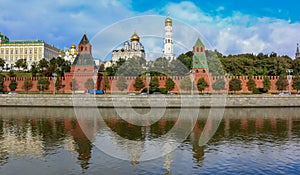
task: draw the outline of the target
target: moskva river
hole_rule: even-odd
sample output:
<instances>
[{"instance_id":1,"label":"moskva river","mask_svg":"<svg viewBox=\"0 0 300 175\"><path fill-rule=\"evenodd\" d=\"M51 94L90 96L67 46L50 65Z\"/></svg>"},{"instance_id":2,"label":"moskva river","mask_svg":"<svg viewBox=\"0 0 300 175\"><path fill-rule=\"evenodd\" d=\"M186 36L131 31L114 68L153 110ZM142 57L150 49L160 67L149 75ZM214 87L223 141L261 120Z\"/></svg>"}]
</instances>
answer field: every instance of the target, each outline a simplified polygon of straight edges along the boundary
<instances>
[{"instance_id":1,"label":"moskva river","mask_svg":"<svg viewBox=\"0 0 300 175\"><path fill-rule=\"evenodd\" d=\"M93 110L88 108L82 108L78 111L71 108L27 108L1 107L0 112L0 175L47 175L62 174L66 175L79 174L107 174L207 174L299 174L300 170L300 108L244 108L225 109L222 114L222 118L214 116L209 109L199 109L198 116L194 117L193 109L149 109L143 108L133 109L134 112L123 109L118 110L111 108Z\"/></svg>"}]
</instances>

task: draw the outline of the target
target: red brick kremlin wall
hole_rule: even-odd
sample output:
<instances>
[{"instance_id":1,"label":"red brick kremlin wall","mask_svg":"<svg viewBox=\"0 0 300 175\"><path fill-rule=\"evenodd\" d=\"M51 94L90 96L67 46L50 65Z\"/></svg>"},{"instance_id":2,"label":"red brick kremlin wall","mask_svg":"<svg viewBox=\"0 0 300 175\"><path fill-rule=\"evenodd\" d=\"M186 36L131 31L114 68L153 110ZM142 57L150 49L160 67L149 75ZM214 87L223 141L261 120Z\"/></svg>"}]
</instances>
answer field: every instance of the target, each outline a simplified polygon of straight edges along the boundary
<instances>
[{"instance_id":1,"label":"red brick kremlin wall","mask_svg":"<svg viewBox=\"0 0 300 175\"><path fill-rule=\"evenodd\" d=\"M62 84L66 86L58 91L60 92L72 92L71 89L70 82L75 78L79 87L78 90L82 91L86 90L84 84L88 78L92 78L93 74L92 72L83 72L75 74L70 73L66 73L66 76L61 78L62 80ZM25 78L14 77L10 78L5 77L4 80L4 91L10 91L9 86L11 80L16 80L18 84L16 91L19 92L26 92L22 88L23 83ZM242 90L238 92L249 92L246 85L248 78L247 76L230 76L228 82L225 86L228 88L229 81L234 78L239 78L242 82ZM205 92L212 92L212 84L218 79L222 78L226 81L226 76L206 76L205 78L207 82L212 82L209 83L209 87L205 89ZM108 78L110 82L111 89L105 92L120 92L116 86L117 81L119 77L113 76L109 76ZM180 89L180 83L184 76L171 76L171 77L175 83L175 87L173 91L178 93L179 91L183 92L185 91ZM127 91L133 92L135 91L133 86L135 77L125 77L127 81L128 87L124 92L129 92ZM279 76L269 76L271 83L271 89L268 91L274 93L278 92L275 84ZM33 83L33 88L28 91L30 92L39 92L39 88L37 87L39 78L33 76L31 79ZM263 82L264 76L254 76L253 78L256 82L257 88L263 88ZM164 88L167 77L163 75L162 77L158 77L159 81L160 88ZM53 92L53 81L52 77L49 77L50 84L49 89L43 92ZM103 77L99 75L97 83L97 89L102 89L101 82L103 81ZM146 77L142 77L146 87L148 87L148 84L146 80ZM200 77L195 77L195 85ZM290 88L294 93L297 90L293 90L291 86ZM292 82L289 84L292 85Z\"/></svg>"}]
</instances>

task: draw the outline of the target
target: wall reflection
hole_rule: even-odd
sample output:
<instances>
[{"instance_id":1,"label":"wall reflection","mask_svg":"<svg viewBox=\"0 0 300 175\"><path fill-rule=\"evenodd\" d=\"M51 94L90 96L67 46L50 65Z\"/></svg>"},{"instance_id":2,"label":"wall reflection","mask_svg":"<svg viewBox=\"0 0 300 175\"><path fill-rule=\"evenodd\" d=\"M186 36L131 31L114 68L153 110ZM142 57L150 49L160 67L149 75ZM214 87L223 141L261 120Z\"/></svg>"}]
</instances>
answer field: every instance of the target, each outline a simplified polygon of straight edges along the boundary
<instances>
[{"instance_id":1,"label":"wall reflection","mask_svg":"<svg viewBox=\"0 0 300 175\"><path fill-rule=\"evenodd\" d=\"M100 134L104 132L111 132L129 140L147 141L160 137L169 132L178 120L180 109L167 109L162 118L150 126L136 126L129 123L120 118L114 109L99 109L105 123L111 130L104 129L100 119L87 116L83 116L79 119L86 118L83 123L78 121L72 108L0 108L0 167L6 163L11 157L26 156L37 158L42 158L50 154L55 154L57 150L62 147L72 153L76 153L77 160L82 169L88 169L92 158L93 140ZM300 109L296 108L289 108L269 109L260 108L256 109L226 109L223 120L214 136L208 144L216 145L221 144L223 140L228 140L246 142L257 139L272 138L272 142L283 142L293 137L300 137L300 119L299 115ZM201 166L201 162L205 159L205 147L198 145L199 139L203 131L205 124L210 125L210 120L206 121L209 109L201 109L197 123L191 132L185 143L189 144L192 153L191 158ZM171 174L172 164L174 156L172 152L164 156L162 165L166 170L167 174ZM132 156L132 165L138 164L139 154L146 146L142 144L133 146L136 152L131 152ZM120 142L117 138L113 138L116 144L122 149L129 149L130 145ZM164 149L169 150L170 146L167 141L164 145ZM89 130L82 131L82 123ZM191 121L187 120L179 124L184 125ZM177 138L169 138L170 140Z\"/></svg>"}]
</instances>

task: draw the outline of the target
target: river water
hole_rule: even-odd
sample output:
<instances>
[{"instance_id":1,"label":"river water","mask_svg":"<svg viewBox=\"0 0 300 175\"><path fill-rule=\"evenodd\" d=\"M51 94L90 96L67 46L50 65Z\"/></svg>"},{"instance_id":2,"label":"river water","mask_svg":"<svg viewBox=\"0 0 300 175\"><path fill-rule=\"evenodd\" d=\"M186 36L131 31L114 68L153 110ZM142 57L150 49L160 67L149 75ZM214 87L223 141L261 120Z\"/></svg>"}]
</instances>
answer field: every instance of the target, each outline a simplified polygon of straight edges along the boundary
<instances>
[{"instance_id":1,"label":"river water","mask_svg":"<svg viewBox=\"0 0 300 175\"><path fill-rule=\"evenodd\" d=\"M299 174L300 170L300 108L246 108L226 109L220 122L209 119L209 109L200 109L197 121L190 118L179 120L181 109L167 109L163 112L158 110L156 114L159 118L152 122L149 118L135 125L136 116L125 118L120 117L119 113L113 108L99 109L100 116L93 112L92 116L89 109L80 109L85 112L77 112L70 108L27 108L1 107L0 112L0 174L5 175L66 174L183 174ZM199 144L202 137L205 132L210 132L213 136L203 145ZM143 115L148 113L150 109L134 109L137 113ZM216 132L214 132L214 126L218 126ZM189 131L183 130L192 126ZM174 127L177 131L171 134Z\"/></svg>"}]
</instances>

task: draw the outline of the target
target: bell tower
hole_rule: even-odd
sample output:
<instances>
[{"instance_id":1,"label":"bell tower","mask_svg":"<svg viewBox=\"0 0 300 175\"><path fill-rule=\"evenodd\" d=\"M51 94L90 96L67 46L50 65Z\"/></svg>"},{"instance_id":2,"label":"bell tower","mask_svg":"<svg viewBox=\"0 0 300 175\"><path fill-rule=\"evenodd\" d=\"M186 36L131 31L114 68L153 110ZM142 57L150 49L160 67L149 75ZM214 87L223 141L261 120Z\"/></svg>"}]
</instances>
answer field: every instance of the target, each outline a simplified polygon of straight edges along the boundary
<instances>
[{"instance_id":1,"label":"bell tower","mask_svg":"<svg viewBox=\"0 0 300 175\"><path fill-rule=\"evenodd\" d=\"M297 43L297 47L295 56L296 60L298 58L300 58L299 45L299 43Z\"/></svg>"},{"instance_id":2,"label":"bell tower","mask_svg":"<svg viewBox=\"0 0 300 175\"><path fill-rule=\"evenodd\" d=\"M163 56L161 57L165 57L167 60L171 61L175 59L175 55L173 53L173 47L172 30L172 20L169 16L168 14L168 16L165 20L165 28L164 43Z\"/></svg>"},{"instance_id":3,"label":"bell tower","mask_svg":"<svg viewBox=\"0 0 300 175\"><path fill-rule=\"evenodd\" d=\"M194 52L193 59L192 68L194 73L199 74L208 74L209 72L209 70L206 57L205 51L205 47L199 37L193 47L193 54Z\"/></svg>"}]
</instances>

